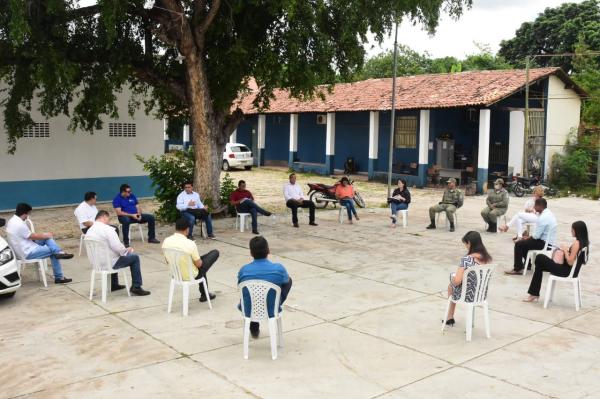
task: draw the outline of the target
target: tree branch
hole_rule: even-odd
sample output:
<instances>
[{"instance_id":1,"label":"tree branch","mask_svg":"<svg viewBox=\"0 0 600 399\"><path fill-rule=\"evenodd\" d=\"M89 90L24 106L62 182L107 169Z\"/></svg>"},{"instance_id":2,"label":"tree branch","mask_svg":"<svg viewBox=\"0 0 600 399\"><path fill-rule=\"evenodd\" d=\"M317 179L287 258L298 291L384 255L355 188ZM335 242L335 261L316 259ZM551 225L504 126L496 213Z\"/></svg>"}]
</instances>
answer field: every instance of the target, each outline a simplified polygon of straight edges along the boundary
<instances>
[{"instance_id":1,"label":"tree branch","mask_svg":"<svg viewBox=\"0 0 600 399\"><path fill-rule=\"evenodd\" d=\"M205 35L216 16L219 10L221 4L221 0L214 0L206 16L203 21L199 24L195 24L194 35L196 43L200 50L202 50L204 46ZM195 10L199 16L200 10ZM199 3L205 3L205 1L199 1Z\"/></svg>"},{"instance_id":2,"label":"tree branch","mask_svg":"<svg viewBox=\"0 0 600 399\"><path fill-rule=\"evenodd\" d=\"M225 137L229 137L237 127L244 116L243 111L239 108L235 108L237 109L225 118L225 123L223 127L223 133Z\"/></svg>"},{"instance_id":3,"label":"tree branch","mask_svg":"<svg viewBox=\"0 0 600 399\"><path fill-rule=\"evenodd\" d=\"M152 86L165 88L184 104L187 104L187 99L184 85L172 78L166 78L147 65L137 65L133 67L134 75L140 80L149 84Z\"/></svg>"},{"instance_id":4,"label":"tree branch","mask_svg":"<svg viewBox=\"0 0 600 399\"><path fill-rule=\"evenodd\" d=\"M91 6L77 8L72 10L68 13L68 20L78 19L79 18L93 16L99 14L101 10L100 6L96 4Z\"/></svg>"}]
</instances>

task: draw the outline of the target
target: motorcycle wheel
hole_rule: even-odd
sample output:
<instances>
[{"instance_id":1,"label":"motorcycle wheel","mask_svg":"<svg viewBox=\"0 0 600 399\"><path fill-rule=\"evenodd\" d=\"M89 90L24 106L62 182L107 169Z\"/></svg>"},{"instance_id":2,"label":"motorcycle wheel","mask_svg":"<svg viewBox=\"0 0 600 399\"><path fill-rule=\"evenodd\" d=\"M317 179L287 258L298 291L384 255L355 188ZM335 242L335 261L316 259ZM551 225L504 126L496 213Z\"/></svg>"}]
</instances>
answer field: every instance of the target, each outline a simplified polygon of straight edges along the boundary
<instances>
[{"instance_id":1,"label":"motorcycle wheel","mask_svg":"<svg viewBox=\"0 0 600 399\"><path fill-rule=\"evenodd\" d=\"M314 203L316 208L322 209L326 208L329 202L330 201L325 201L321 200L326 197L324 193L318 191L314 191L310 196L310 200Z\"/></svg>"},{"instance_id":2,"label":"motorcycle wheel","mask_svg":"<svg viewBox=\"0 0 600 399\"><path fill-rule=\"evenodd\" d=\"M353 198L356 204L361 208L365 208L366 206L365 202L360 194L361 193L355 192L354 196Z\"/></svg>"},{"instance_id":3,"label":"motorcycle wheel","mask_svg":"<svg viewBox=\"0 0 600 399\"><path fill-rule=\"evenodd\" d=\"M523 196L525 192L524 187L519 183L515 185L514 189L514 193L516 197L523 197Z\"/></svg>"}]
</instances>

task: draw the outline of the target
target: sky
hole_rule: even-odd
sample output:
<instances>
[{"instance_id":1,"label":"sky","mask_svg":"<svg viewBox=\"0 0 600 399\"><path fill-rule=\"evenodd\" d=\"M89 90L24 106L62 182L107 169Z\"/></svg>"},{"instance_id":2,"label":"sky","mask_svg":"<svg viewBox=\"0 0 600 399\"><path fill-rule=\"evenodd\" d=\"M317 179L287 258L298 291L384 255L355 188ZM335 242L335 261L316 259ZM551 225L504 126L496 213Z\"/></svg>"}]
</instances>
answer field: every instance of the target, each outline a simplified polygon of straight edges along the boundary
<instances>
[{"instance_id":1,"label":"sky","mask_svg":"<svg viewBox=\"0 0 600 399\"><path fill-rule=\"evenodd\" d=\"M408 21L404 21L400 26L398 34L398 42L408 46L417 51L422 53L426 51L434 57L453 56L459 58L479 52L474 42L489 45L494 53L498 51L501 40L512 38L523 22L532 21L548 7L552 8L565 3L580 3L584 0L473 0L473 7L465 12L457 22L445 14L441 19L439 25L434 36L429 36L421 25L414 26ZM393 35L384 40L381 46L374 40L370 41L365 47L369 57L384 51L393 50Z\"/></svg>"}]
</instances>

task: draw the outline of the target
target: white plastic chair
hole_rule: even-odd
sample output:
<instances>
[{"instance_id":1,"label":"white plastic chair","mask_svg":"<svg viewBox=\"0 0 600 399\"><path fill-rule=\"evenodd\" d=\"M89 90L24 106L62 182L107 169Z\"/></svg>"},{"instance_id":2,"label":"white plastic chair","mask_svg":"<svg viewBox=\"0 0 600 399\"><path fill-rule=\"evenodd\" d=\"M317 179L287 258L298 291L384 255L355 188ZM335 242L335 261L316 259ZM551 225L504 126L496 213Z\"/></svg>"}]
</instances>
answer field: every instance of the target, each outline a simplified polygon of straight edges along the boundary
<instances>
[{"instance_id":1,"label":"white plastic chair","mask_svg":"<svg viewBox=\"0 0 600 399\"><path fill-rule=\"evenodd\" d=\"M85 234L83 233L82 232L80 236L79 249L79 256L81 256L83 244L83 240L85 239Z\"/></svg>"},{"instance_id":2,"label":"white plastic chair","mask_svg":"<svg viewBox=\"0 0 600 399\"><path fill-rule=\"evenodd\" d=\"M268 320L272 359L277 360L277 347L283 347L282 312L279 311L280 303L281 287L263 280L247 280L239 284L241 309L244 320L243 353L244 359L248 359L249 347L250 323ZM270 290L275 290L275 296L273 306L273 317L269 317L267 302L267 297ZM246 317L244 298L243 293L245 287L250 295L251 306L250 317Z\"/></svg>"},{"instance_id":3,"label":"white plastic chair","mask_svg":"<svg viewBox=\"0 0 600 399\"><path fill-rule=\"evenodd\" d=\"M572 283L574 291L575 308L578 312L582 304L581 282L580 279L579 274L584 261L587 263L588 257L588 251L587 247L578 253L574 264L571 268L569 276L565 277L561 277L550 274L547 284L546 293L544 303L544 308L547 308L549 302L553 300L555 287L554 283L562 282L567 283ZM574 277L575 269L578 269L578 276Z\"/></svg>"},{"instance_id":4,"label":"white plastic chair","mask_svg":"<svg viewBox=\"0 0 600 399\"><path fill-rule=\"evenodd\" d=\"M171 277L168 301L168 307L167 312L171 313L175 285L182 286L182 309L184 317L188 315L189 299L189 289L191 285L203 284L204 290L207 294L207 300L210 310L212 306L205 278L194 279L198 269L194 266L190 255L175 249L163 249L163 253L171 271ZM180 265L185 263L190 280L184 280L181 273Z\"/></svg>"},{"instance_id":5,"label":"white plastic chair","mask_svg":"<svg viewBox=\"0 0 600 399\"><path fill-rule=\"evenodd\" d=\"M451 303L462 303L467 305L466 320L466 340L471 342L472 334L472 329L474 326L474 315L475 307L480 306L483 308L486 333L486 337L490 339L490 332L489 309L487 299L489 283L494 267L493 265L481 265L466 269L463 276L460 299L454 300L451 295L448 299L447 305L442 325L442 332L443 334L446 324L448 311ZM469 278L475 279L475 286L472 298L466 298Z\"/></svg>"},{"instance_id":6,"label":"white plastic chair","mask_svg":"<svg viewBox=\"0 0 600 399\"><path fill-rule=\"evenodd\" d=\"M22 250L17 244L16 245L17 241L11 234L7 234L7 241L9 245L12 249L15 254L16 258L16 262L19 275L21 275L23 266L28 264L32 264L37 265L39 274L39 278L42 282L45 288L47 285L46 271L47 267L47 258L39 259L27 259Z\"/></svg>"},{"instance_id":7,"label":"white plastic chair","mask_svg":"<svg viewBox=\"0 0 600 399\"><path fill-rule=\"evenodd\" d=\"M123 272L123 276L128 296L131 296L129 288L129 284L126 272L129 268L113 269L113 265L109 248L106 242L87 238L84 240L86 249L87 256L92 268L91 272L90 287L90 292L89 299L92 300L94 292L95 278L96 273L100 274L101 278L101 298L103 303L107 303L108 281L109 275L120 272Z\"/></svg>"},{"instance_id":8,"label":"white plastic chair","mask_svg":"<svg viewBox=\"0 0 600 399\"><path fill-rule=\"evenodd\" d=\"M397 219L398 213L400 213L402 214L403 222L403 227L405 228L407 227L408 213L408 209L404 210L398 210L395 215ZM390 206L390 212L391 210L391 204Z\"/></svg>"},{"instance_id":9,"label":"white plastic chair","mask_svg":"<svg viewBox=\"0 0 600 399\"><path fill-rule=\"evenodd\" d=\"M140 236L140 238L143 244L145 242L144 237L142 226L142 223L130 223L129 226L129 238L131 242L133 239L132 228L136 225L137 225ZM120 222L119 224L120 226L120 230L123 231L123 226Z\"/></svg>"},{"instance_id":10,"label":"white plastic chair","mask_svg":"<svg viewBox=\"0 0 600 399\"><path fill-rule=\"evenodd\" d=\"M439 225L439 219L441 214L444 214L445 218L445 226L448 227L449 225L449 221L447 217L446 216L446 212L444 211L440 212L438 212L437 215L436 225L440 226ZM458 227L458 208L454 213L454 223L455 227Z\"/></svg>"},{"instance_id":11,"label":"white plastic chair","mask_svg":"<svg viewBox=\"0 0 600 399\"><path fill-rule=\"evenodd\" d=\"M506 212L505 214L498 216L497 219L496 228L496 232L498 232L498 225L499 227L498 219L503 218L504 222L504 225L508 225L507 224ZM485 224L486 228L485 226L486 231L488 227L489 226L487 222Z\"/></svg>"},{"instance_id":12,"label":"white plastic chair","mask_svg":"<svg viewBox=\"0 0 600 399\"><path fill-rule=\"evenodd\" d=\"M239 228L241 233L243 233L247 225L247 223L250 219L252 214L248 213L236 212L236 223L235 228L237 229Z\"/></svg>"},{"instance_id":13,"label":"white plastic chair","mask_svg":"<svg viewBox=\"0 0 600 399\"><path fill-rule=\"evenodd\" d=\"M344 219L343 217L343 213L346 212L347 212L346 207L342 205L340 205L338 217L339 223L342 224Z\"/></svg>"},{"instance_id":14,"label":"white plastic chair","mask_svg":"<svg viewBox=\"0 0 600 399\"><path fill-rule=\"evenodd\" d=\"M529 265L533 266L534 261L537 255L542 254L549 256L552 254L553 248L553 244L555 240L556 228L553 228L550 232L546 241L545 240L544 248L540 250L529 250L526 257L523 270L523 275L526 275Z\"/></svg>"}]
</instances>

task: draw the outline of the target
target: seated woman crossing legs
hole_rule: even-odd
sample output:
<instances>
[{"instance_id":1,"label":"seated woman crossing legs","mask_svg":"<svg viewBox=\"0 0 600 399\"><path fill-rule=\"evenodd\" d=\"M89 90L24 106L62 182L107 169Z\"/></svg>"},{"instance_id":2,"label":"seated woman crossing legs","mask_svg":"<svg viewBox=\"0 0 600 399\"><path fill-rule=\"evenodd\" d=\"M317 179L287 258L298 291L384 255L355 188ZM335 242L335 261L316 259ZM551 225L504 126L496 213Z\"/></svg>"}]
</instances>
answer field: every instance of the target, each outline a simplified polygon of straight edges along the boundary
<instances>
[{"instance_id":1,"label":"seated woman crossing legs","mask_svg":"<svg viewBox=\"0 0 600 399\"><path fill-rule=\"evenodd\" d=\"M392 192L392 197L387 200L390 206L392 223L391 227L396 228L397 216L398 211L403 210L407 210L408 206L411 201L411 196L404 179L399 179L397 183L398 187Z\"/></svg>"},{"instance_id":2,"label":"seated woman crossing legs","mask_svg":"<svg viewBox=\"0 0 600 399\"><path fill-rule=\"evenodd\" d=\"M353 223L352 219L352 215L355 215L356 220L360 220L357 214L355 207L353 198L354 196L354 188L350 183L348 177L344 177L340 180L340 184L336 185L335 194L336 198L340 201L340 205L346 207L349 223L351 224Z\"/></svg>"}]
</instances>

